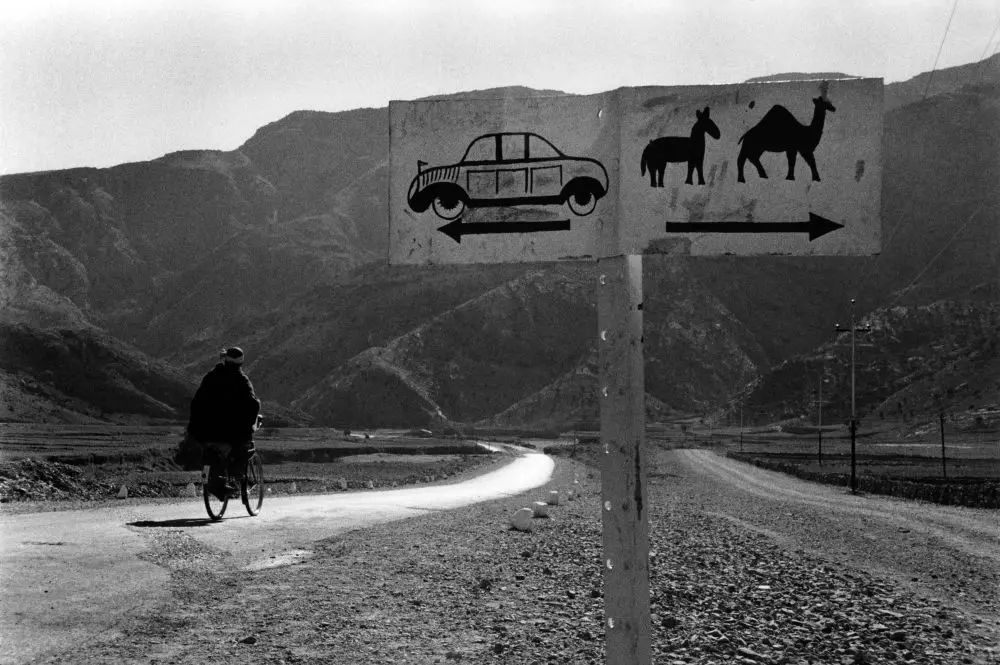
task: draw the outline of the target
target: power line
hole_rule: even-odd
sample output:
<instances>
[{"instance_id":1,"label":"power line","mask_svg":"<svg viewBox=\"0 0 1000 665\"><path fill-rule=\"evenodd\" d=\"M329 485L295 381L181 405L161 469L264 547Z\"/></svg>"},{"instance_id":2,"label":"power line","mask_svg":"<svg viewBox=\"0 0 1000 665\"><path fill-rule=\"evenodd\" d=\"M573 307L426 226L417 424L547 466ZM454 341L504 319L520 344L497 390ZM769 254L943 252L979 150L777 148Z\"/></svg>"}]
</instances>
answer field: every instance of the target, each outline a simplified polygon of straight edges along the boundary
<instances>
[{"instance_id":1,"label":"power line","mask_svg":"<svg viewBox=\"0 0 1000 665\"><path fill-rule=\"evenodd\" d=\"M854 289L855 293L860 293L862 289L866 286L870 279L877 273L881 260L888 252L889 248L896 237L899 231L904 225L903 221L899 220L895 225L887 240L883 243L880 251L875 260L861 280L856 285Z\"/></svg>"},{"instance_id":2,"label":"power line","mask_svg":"<svg viewBox=\"0 0 1000 665\"><path fill-rule=\"evenodd\" d=\"M887 252L897 234L904 224L897 221L888 239L884 241L881 251L862 279L855 285L855 293L859 293L876 273L883 257ZM924 100L929 91L933 77L957 8L958 0L955 0L945 30L933 67L929 75L924 94ZM982 66L985 59L985 55L989 50L994 38L1000 30L1000 18L987 42L980 60L977 70L978 75L982 77ZM996 48L1000 51L1000 41Z\"/></svg>"},{"instance_id":3,"label":"power line","mask_svg":"<svg viewBox=\"0 0 1000 665\"><path fill-rule=\"evenodd\" d=\"M983 204L980 204L967 219L956 231L947 242L930 261L928 261L924 267L914 279L902 289L898 290L895 297L890 300L886 307L893 305L897 300L918 282L940 256L947 250L962 231L969 225L972 220L983 209Z\"/></svg>"},{"instance_id":4,"label":"power line","mask_svg":"<svg viewBox=\"0 0 1000 665\"><path fill-rule=\"evenodd\" d=\"M922 99L926 99L935 72L937 68L939 59L949 31L955 12L957 8L958 0L955 0L952 9L951 14L948 20L940 46L931 71L929 75L927 85Z\"/></svg>"},{"instance_id":5,"label":"power line","mask_svg":"<svg viewBox=\"0 0 1000 665\"><path fill-rule=\"evenodd\" d=\"M984 48L977 66L977 83L981 82L983 73L983 66L986 60L986 56L990 49L994 38L1000 30L1000 18L998 18L997 24L994 29ZM997 49L1000 49L1000 42L998 42ZM997 53L994 50L994 55Z\"/></svg>"},{"instance_id":6,"label":"power line","mask_svg":"<svg viewBox=\"0 0 1000 665\"><path fill-rule=\"evenodd\" d=\"M997 24L994 30L986 44L980 59L980 67L988 52L994 38L1000 30L1000 18L998 18Z\"/></svg>"},{"instance_id":7,"label":"power line","mask_svg":"<svg viewBox=\"0 0 1000 665\"><path fill-rule=\"evenodd\" d=\"M887 253L889 248L899 232L905 225L904 220L899 220L894 226L890 234L888 239L883 242L881 250L873 264L865 274L861 280L857 282L854 291L856 293L860 293L862 289L866 286L869 280L874 277L877 272L880 262ZM964 198L953 201L954 204L972 202L974 199Z\"/></svg>"}]
</instances>

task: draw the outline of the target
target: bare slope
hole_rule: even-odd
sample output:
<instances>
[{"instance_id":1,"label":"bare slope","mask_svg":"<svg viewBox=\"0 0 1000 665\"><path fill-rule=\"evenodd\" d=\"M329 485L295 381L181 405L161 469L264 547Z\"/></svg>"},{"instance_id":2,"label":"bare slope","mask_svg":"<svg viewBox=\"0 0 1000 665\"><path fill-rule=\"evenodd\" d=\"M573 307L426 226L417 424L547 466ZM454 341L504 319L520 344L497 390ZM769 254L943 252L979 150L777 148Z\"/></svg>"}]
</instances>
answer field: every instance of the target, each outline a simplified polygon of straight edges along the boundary
<instances>
[{"instance_id":1,"label":"bare slope","mask_svg":"<svg viewBox=\"0 0 1000 665\"><path fill-rule=\"evenodd\" d=\"M953 425L964 429L1000 427L1000 354L996 332L1000 326L1000 309L995 305L943 301L927 306L898 306L878 310L858 321L858 326L870 326L873 332L856 334L855 371L857 414L870 422L888 419L918 422L936 421L938 413L945 411ZM811 352L786 360L752 386L746 397L747 421L762 422L803 417L814 423L817 411L814 403L817 383L823 376L824 422L842 422L850 417L851 381L850 370L851 338L847 332Z\"/></svg>"},{"instance_id":2,"label":"bare slope","mask_svg":"<svg viewBox=\"0 0 1000 665\"><path fill-rule=\"evenodd\" d=\"M186 419L186 408L196 386L187 377L164 363L156 361L95 329L41 329L24 323L12 324L0 322L0 365L4 386L0 408L0 419L77 422L112 417L125 418L142 416L169 420Z\"/></svg>"}]
</instances>

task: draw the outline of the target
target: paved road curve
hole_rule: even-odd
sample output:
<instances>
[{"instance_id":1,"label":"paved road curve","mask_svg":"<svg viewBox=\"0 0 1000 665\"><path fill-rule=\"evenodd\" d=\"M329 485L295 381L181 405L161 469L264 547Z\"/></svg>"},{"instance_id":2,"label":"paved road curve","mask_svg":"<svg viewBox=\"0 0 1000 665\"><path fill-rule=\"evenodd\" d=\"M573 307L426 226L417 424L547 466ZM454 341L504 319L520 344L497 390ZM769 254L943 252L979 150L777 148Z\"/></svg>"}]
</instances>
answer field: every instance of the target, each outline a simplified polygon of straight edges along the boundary
<instances>
[{"instance_id":1,"label":"paved road curve","mask_svg":"<svg viewBox=\"0 0 1000 665\"><path fill-rule=\"evenodd\" d=\"M123 616L149 609L168 597L168 571L144 559L152 548L165 546L164 533L181 531L209 547L231 554L234 565L251 567L268 564L284 553L307 548L313 542L352 529L522 493L548 482L554 466L551 458L540 454L525 454L502 468L467 481L450 485L326 495L306 495L266 499L262 515L250 519L240 503L231 501L225 520L214 523L207 521L200 498L190 502L0 516L0 663L27 663L49 654L63 653L84 642L113 633Z\"/></svg>"}]
</instances>

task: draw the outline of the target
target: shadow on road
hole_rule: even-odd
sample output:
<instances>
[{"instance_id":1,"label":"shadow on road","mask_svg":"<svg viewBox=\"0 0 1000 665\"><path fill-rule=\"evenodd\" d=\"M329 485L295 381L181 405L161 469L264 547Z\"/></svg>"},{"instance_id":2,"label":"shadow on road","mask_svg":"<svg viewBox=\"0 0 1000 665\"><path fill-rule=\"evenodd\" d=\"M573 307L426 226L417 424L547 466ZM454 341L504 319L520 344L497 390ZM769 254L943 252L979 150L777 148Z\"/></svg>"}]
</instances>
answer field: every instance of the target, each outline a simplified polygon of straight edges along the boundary
<instances>
[{"instance_id":1,"label":"shadow on road","mask_svg":"<svg viewBox=\"0 0 1000 665\"><path fill-rule=\"evenodd\" d=\"M179 518L175 519L163 520L158 521L154 520L145 520L128 523L128 526L141 527L194 527L212 525L213 521L207 518Z\"/></svg>"}]
</instances>

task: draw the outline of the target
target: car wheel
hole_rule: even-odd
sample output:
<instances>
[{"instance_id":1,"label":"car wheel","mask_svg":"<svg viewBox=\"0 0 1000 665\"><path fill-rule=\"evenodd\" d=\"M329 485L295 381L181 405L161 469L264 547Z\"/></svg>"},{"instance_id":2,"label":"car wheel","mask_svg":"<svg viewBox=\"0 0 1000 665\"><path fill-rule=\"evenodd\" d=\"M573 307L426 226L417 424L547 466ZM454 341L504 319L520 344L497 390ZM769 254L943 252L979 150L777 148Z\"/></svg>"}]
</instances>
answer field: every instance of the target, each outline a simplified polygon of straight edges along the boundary
<instances>
[{"instance_id":1,"label":"car wheel","mask_svg":"<svg viewBox=\"0 0 1000 665\"><path fill-rule=\"evenodd\" d=\"M578 216L585 216L590 214L596 208L597 198L593 193L590 188L584 187L578 187L568 196L567 201L571 211Z\"/></svg>"},{"instance_id":2,"label":"car wheel","mask_svg":"<svg viewBox=\"0 0 1000 665\"><path fill-rule=\"evenodd\" d=\"M436 215L441 218L447 220L454 220L461 216L464 211L466 206L464 200L450 193L437 195L433 201L433 208Z\"/></svg>"}]
</instances>

